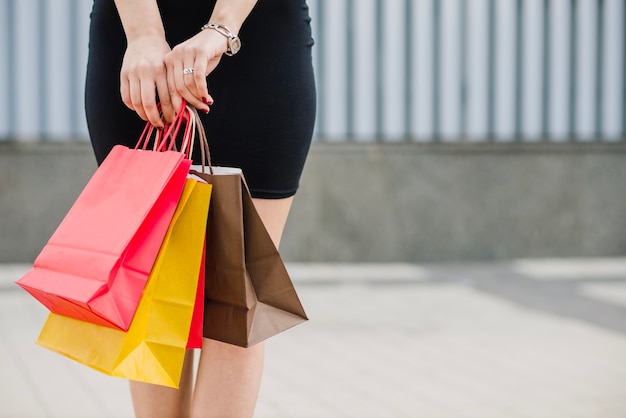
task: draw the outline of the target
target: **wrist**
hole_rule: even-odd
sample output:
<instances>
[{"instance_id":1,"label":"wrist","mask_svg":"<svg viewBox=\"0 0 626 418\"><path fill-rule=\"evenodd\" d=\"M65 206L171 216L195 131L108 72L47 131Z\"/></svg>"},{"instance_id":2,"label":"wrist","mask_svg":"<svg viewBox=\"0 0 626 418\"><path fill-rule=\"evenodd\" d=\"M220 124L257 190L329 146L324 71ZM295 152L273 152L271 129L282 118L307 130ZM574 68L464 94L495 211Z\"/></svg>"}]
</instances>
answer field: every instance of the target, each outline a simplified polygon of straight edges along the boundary
<instances>
[{"instance_id":1,"label":"wrist","mask_svg":"<svg viewBox=\"0 0 626 418\"><path fill-rule=\"evenodd\" d=\"M129 28L125 30L126 37L128 44L142 39L161 40L165 42L165 33L163 27L155 27L151 28L141 27L135 28Z\"/></svg>"},{"instance_id":2,"label":"wrist","mask_svg":"<svg viewBox=\"0 0 626 418\"><path fill-rule=\"evenodd\" d=\"M214 10L207 24L218 24L223 25L229 28L234 35L237 36L240 30L243 21L230 11L228 10Z\"/></svg>"},{"instance_id":3,"label":"wrist","mask_svg":"<svg viewBox=\"0 0 626 418\"><path fill-rule=\"evenodd\" d=\"M156 0L114 0L123 26L127 41L131 42L139 38L157 38L165 39L165 32Z\"/></svg>"},{"instance_id":4,"label":"wrist","mask_svg":"<svg viewBox=\"0 0 626 418\"><path fill-rule=\"evenodd\" d=\"M225 39L226 45L226 49L223 53L229 56L235 55L240 50L241 46L241 42L237 35L227 26L223 24L219 23L213 23L211 22L206 24L201 27L201 31L213 31L217 33Z\"/></svg>"}]
</instances>

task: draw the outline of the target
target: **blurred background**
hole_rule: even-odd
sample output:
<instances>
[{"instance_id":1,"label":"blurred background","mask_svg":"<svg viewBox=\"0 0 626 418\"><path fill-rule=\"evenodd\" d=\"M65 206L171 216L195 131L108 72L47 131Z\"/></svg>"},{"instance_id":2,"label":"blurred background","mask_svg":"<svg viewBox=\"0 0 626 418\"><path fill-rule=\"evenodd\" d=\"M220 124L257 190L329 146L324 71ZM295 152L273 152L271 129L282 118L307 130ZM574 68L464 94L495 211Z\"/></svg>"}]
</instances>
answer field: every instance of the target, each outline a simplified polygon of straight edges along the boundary
<instances>
[{"instance_id":1,"label":"blurred background","mask_svg":"<svg viewBox=\"0 0 626 418\"><path fill-rule=\"evenodd\" d=\"M315 39L314 56L319 102L315 138L280 250L311 321L268 341L266 370L256 417L266 418L626 418L626 5L624 0L308 0ZM131 417L132 411L126 382L102 375L32 344L48 312L12 283L26 271L96 168L84 120L83 92L90 0L0 0L0 335L0 417Z\"/></svg>"},{"instance_id":2,"label":"blurred background","mask_svg":"<svg viewBox=\"0 0 626 418\"><path fill-rule=\"evenodd\" d=\"M310 0L319 104L315 140L286 233L283 252L286 259L296 261L410 261L490 260L529 257L617 256L626 252L626 179L625 6L623 0ZM90 3L84 0L0 0L0 227L0 262L31 262L95 168L84 120L83 91Z\"/></svg>"}]
</instances>

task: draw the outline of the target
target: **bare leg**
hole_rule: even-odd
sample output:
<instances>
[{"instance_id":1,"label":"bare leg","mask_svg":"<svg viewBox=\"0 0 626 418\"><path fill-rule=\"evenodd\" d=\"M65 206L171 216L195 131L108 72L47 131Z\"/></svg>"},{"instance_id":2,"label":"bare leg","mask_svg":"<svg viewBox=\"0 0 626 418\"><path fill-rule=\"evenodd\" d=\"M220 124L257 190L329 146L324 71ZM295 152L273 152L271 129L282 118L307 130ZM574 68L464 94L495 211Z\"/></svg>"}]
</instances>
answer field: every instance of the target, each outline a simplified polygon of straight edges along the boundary
<instances>
[{"instance_id":1,"label":"bare leg","mask_svg":"<svg viewBox=\"0 0 626 418\"><path fill-rule=\"evenodd\" d=\"M186 418L190 416L191 402L193 387L193 350L187 350L183 367L179 389L177 389L134 381L130 381L130 389L136 418L152 418L156 417L165 418Z\"/></svg>"},{"instance_id":2,"label":"bare leg","mask_svg":"<svg viewBox=\"0 0 626 418\"><path fill-rule=\"evenodd\" d=\"M250 348L243 348L207 339L204 339L192 407L192 418L249 418L253 416L260 386L263 369L264 349L264 344L260 343ZM255 206L273 241L278 246L293 199L293 198L271 200L267 199L253 199Z\"/></svg>"}]
</instances>

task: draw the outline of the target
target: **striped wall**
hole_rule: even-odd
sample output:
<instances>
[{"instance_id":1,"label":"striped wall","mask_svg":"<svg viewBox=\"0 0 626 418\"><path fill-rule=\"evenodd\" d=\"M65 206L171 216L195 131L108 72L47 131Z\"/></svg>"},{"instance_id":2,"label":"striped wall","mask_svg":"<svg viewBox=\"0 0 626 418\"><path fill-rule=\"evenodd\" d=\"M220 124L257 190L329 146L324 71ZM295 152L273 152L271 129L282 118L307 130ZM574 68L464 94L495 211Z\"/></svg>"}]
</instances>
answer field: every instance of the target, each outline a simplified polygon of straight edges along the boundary
<instances>
[{"instance_id":1,"label":"striped wall","mask_svg":"<svg viewBox=\"0 0 626 418\"><path fill-rule=\"evenodd\" d=\"M316 130L319 140L332 141L569 141L623 141L626 136L626 8L624 0L308 0L313 18L316 72L318 80L319 111ZM83 110L83 85L87 45L88 17L91 5L88 0L0 0L0 92L0 139L57 140L87 139Z\"/></svg>"},{"instance_id":2,"label":"striped wall","mask_svg":"<svg viewBox=\"0 0 626 418\"><path fill-rule=\"evenodd\" d=\"M329 140L342 140L346 137L366 141L381 138L388 141L461 141L511 140L540 141L596 140L615 141L625 138L625 34L626 10L622 0L308 0L314 19L317 44L316 63L319 85L320 112L318 120L318 132Z\"/></svg>"},{"instance_id":3,"label":"striped wall","mask_svg":"<svg viewBox=\"0 0 626 418\"><path fill-rule=\"evenodd\" d=\"M87 48L87 36L91 3L87 0L0 0L0 91L5 93L0 95L0 138L7 138L24 140L47 139L54 140L87 139L84 111L83 89Z\"/></svg>"}]
</instances>

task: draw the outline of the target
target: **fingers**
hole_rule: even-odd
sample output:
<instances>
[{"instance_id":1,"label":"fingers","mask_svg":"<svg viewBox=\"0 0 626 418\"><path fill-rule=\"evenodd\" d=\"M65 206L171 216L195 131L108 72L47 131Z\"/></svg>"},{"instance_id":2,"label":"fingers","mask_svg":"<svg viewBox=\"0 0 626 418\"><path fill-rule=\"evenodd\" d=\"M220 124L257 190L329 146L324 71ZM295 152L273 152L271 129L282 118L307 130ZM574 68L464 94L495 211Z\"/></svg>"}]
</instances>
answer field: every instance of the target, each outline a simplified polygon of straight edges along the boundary
<instances>
[{"instance_id":1,"label":"fingers","mask_svg":"<svg viewBox=\"0 0 626 418\"><path fill-rule=\"evenodd\" d=\"M171 122L175 118L176 109L173 104L172 100L172 96L168 88L167 78L163 77L159 77L156 81L156 88L160 105L161 105L161 112L164 118L167 122ZM175 91L174 94L178 94Z\"/></svg>"},{"instance_id":2,"label":"fingers","mask_svg":"<svg viewBox=\"0 0 626 418\"><path fill-rule=\"evenodd\" d=\"M139 79L130 79L129 82L129 86L130 108L134 110L142 119L147 121L148 119L143 107L141 89L141 83Z\"/></svg>"},{"instance_id":3,"label":"fingers","mask_svg":"<svg viewBox=\"0 0 626 418\"><path fill-rule=\"evenodd\" d=\"M195 91L195 84L193 81L193 73L184 73L184 68L185 68L193 68L193 63L187 64L183 67L175 66L175 72L174 74L176 83L176 87L178 91L187 101L191 105L199 109L208 110L208 106L205 105Z\"/></svg>"},{"instance_id":4,"label":"fingers","mask_svg":"<svg viewBox=\"0 0 626 418\"><path fill-rule=\"evenodd\" d=\"M163 123L157 104L156 100L156 96L155 81L147 80L141 83L141 101L143 108L143 112L146 116L150 123L156 127L163 128Z\"/></svg>"},{"instance_id":5,"label":"fingers","mask_svg":"<svg viewBox=\"0 0 626 418\"><path fill-rule=\"evenodd\" d=\"M167 81L169 93L171 100L173 108L174 108L175 112L181 107L182 103L182 96L178 92L175 87L175 81L174 72L167 70Z\"/></svg>"},{"instance_id":6,"label":"fingers","mask_svg":"<svg viewBox=\"0 0 626 418\"><path fill-rule=\"evenodd\" d=\"M166 68L164 62L166 55L170 52L170 48L165 40L158 37L146 37L137 37L133 42L129 42L125 53L120 74L120 91L122 99L126 106L133 110L143 119L160 128L165 126L157 100L162 101L163 114L173 119L173 113L166 75Z\"/></svg>"},{"instance_id":7,"label":"fingers","mask_svg":"<svg viewBox=\"0 0 626 418\"><path fill-rule=\"evenodd\" d=\"M143 119L147 121L148 120L142 106L140 90L140 83L138 79L132 78L122 69L120 76L121 81L120 84L120 93L124 104L130 109L134 111Z\"/></svg>"},{"instance_id":8,"label":"fingers","mask_svg":"<svg viewBox=\"0 0 626 418\"><path fill-rule=\"evenodd\" d=\"M200 63L196 59L196 55L197 51L192 47L183 48L183 60L178 60L174 67L174 74L176 82L176 87L179 93L186 99L188 103L197 108L206 112L208 112L209 109L207 104L203 103L202 96L198 93L195 80L198 78L202 78L206 75L195 65Z\"/></svg>"},{"instance_id":9,"label":"fingers","mask_svg":"<svg viewBox=\"0 0 626 418\"><path fill-rule=\"evenodd\" d=\"M208 93L207 78L209 71L207 71L207 64L205 60L197 59L194 64L193 81L193 86L187 85L190 91L194 92L195 96L199 98L204 104L209 105L213 104L213 100ZM184 79L187 83L188 78Z\"/></svg>"},{"instance_id":10,"label":"fingers","mask_svg":"<svg viewBox=\"0 0 626 418\"><path fill-rule=\"evenodd\" d=\"M130 83L127 77L126 77L122 74L120 78L121 78L120 88L120 92L122 99L123 102L129 109L134 110L130 96Z\"/></svg>"},{"instance_id":11,"label":"fingers","mask_svg":"<svg viewBox=\"0 0 626 418\"><path fill-rule=\"evenodd\" d=\"M130 78L122 74L121 78L120 91L122 100L126 106L137 113L143 120L148 121L156 127L163 127L163 123L160 112L157 106L155 84L156 82L160 98L164 97L168 104L167 108L168 114L173 115L166 80L162 78L159 82L149 78L144 79L136 78Z\"/></svg>"},{"instance_id":12,"label":"fingers","mask_svg":"<svg viewBox=\"0 0 626 418\"><path fill-rule=\"evenodd\" d=\"M166 59L167 70L168 74L168 83L170 91L174 90L191 105L206 113L209 113L209 105L214 102L208 92L206 77L208 73L207 68L206 52L192 44L185 43L175 47Z\"/></svg>"},{"instance_id":13,"label":"fingers","mask_svg":"<svg viewBox=\"0 0 626 418\"><path fill-rule=\"evenodd\" d=\"M208 113L213 100L209 94L206 77L218 64L222 55L223 39L221 35L204 31L171 49L164 39L155 39L151 37L142 37L128 44L120 75L120 94L125 105L136 112L140 117L158 127L164 127L164 121L171 122L184 99L199 110Z\"/></svg>"},{"instance_id":14,"label":"fingers","mask_svg":"<svg viewBox=\"0 0 626 418\"><path fill-rule=\"evenodd\" d=\"M193 72L185 74L183 74L183 81L186 88L194 97L195 100L201 102L200 108L204 107L206 98L208 94L206 87L200 89L197 87L204 85L206 86L206 63L202 58L202 52L191 46L187 46L183 51L184 56L183 60L184 64L184 68L193 68Z\"/></svg>"}]
</instances>

